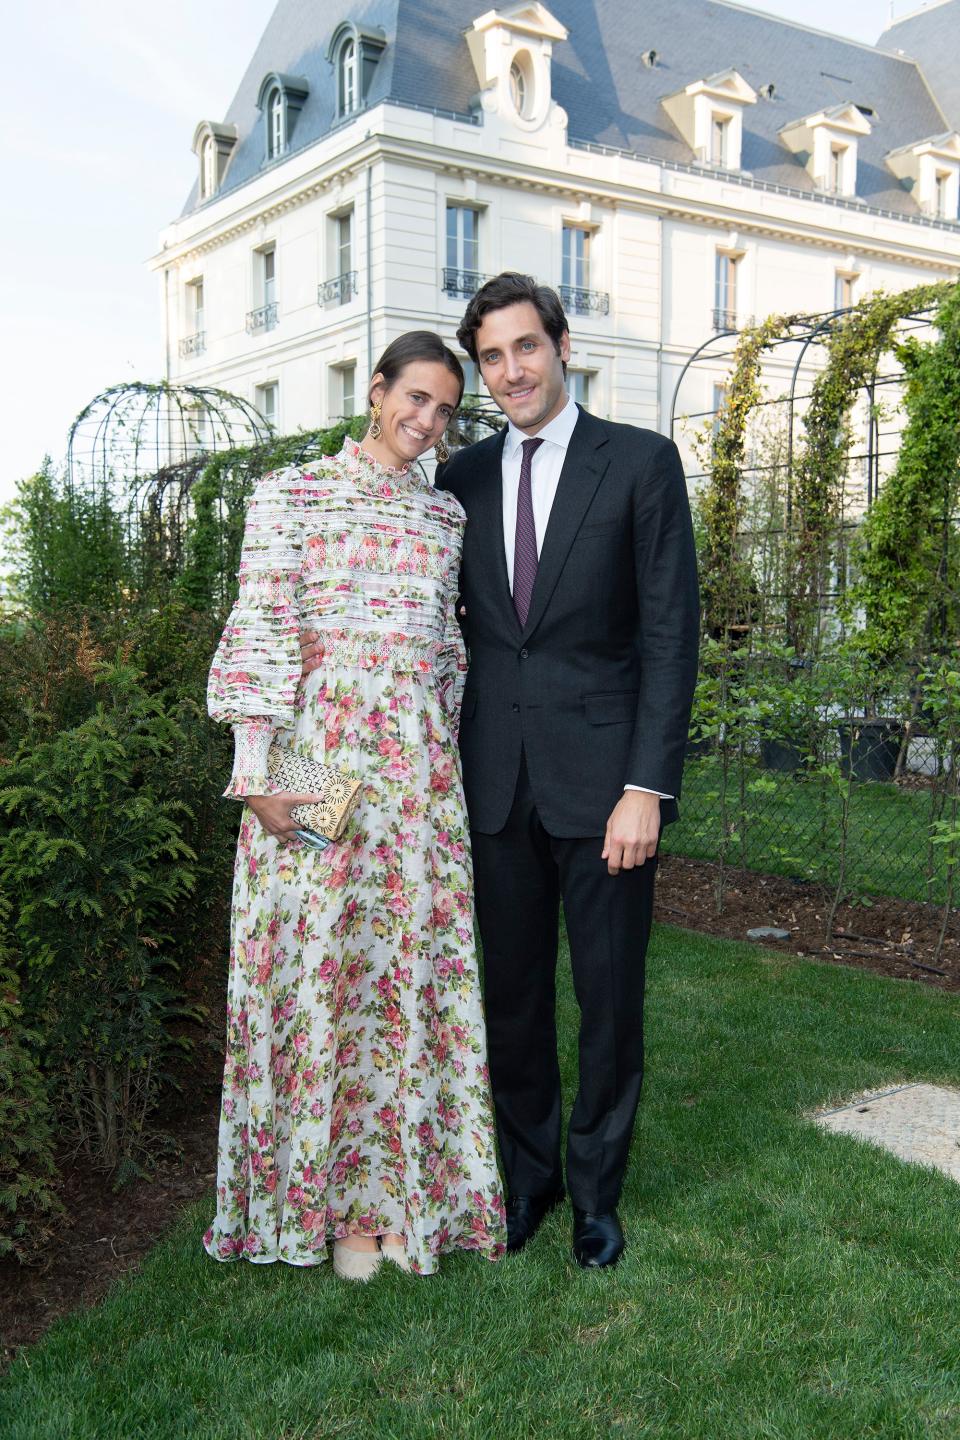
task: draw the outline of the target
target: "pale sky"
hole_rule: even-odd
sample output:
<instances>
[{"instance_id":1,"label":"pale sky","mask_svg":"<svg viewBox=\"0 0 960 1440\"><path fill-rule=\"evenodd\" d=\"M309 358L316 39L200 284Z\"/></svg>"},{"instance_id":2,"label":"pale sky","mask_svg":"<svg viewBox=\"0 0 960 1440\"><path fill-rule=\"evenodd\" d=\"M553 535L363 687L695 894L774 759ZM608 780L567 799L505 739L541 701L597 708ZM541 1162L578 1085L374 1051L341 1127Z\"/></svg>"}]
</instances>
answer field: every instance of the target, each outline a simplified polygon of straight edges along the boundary
<instances>
[{"instance_id":1,"label":"pale sky","mask_svg":"<svg viewBox=\"0 0 960 1440\"><path fill-rule=\"evenodd\" d=\"M166 0L162 6L130 0L37 0L5 8L6 76L0 95L0 146L5 170L6 217L0 228L0 314L4 319L0 382L4 433L0 442L0 501L11 498L16 480L36 469L45 453L62 460L70 420L98 391L123 380L161 378L162 366L158 279L145 268L163 225L180 212L197 168L189 145L199 119L222 119L274 6L271 0ZM889 22L890 0L772 0L751 7L872 44ZM917 0L894 0L897 16L921 7Z\"/></svg>"}]
</instances>

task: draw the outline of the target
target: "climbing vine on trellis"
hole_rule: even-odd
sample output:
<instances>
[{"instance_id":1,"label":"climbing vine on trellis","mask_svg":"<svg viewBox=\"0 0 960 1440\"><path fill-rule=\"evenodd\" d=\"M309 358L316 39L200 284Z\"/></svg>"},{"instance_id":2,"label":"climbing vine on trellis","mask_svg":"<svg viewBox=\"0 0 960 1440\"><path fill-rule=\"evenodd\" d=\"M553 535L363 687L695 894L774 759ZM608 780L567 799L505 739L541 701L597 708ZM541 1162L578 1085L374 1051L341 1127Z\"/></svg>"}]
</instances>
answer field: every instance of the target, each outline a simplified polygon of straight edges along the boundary
<instances>
[{"instance_id":1,"label":"climbing vine on trellis","mask_svg":"<svg viewBox=\"0 0 960 1440\"><path fill-rule=\"evenodd\" d=\"M896 347L908 379L904 407L908 417L895 468L866 517L858 542L859 580L852 595L863 605L866 618L863 641L868 654L880 665L903 653L943 654L956 649L960 638L960 537L956 520L960 498L960 285L954 285L944 296L933 322L939 334L934 344L921 344L912 336Z\"/></svg>"},{"instance_id":2,"label":"climbing vine on trellis","mask_svg":"<svg viewBox=\"0 0 960 1440\"><path fill-rule=\"evenodd\" d=\"M788 641L802 654L817 647L821 625L822 604L831 560L831 547L842 512L843 492L851 440L851 415L857 397L875 375L882 354L890 347L897 325L911 315L939 304L953 287L943 282L925 285L891 295L880 293L865 298L834 327L827 343L827 364L813 383L810 402L804 421L804 444L792 467L793 514L786 555L787 598L786 623Z\"/></svg>"}]
</instances>

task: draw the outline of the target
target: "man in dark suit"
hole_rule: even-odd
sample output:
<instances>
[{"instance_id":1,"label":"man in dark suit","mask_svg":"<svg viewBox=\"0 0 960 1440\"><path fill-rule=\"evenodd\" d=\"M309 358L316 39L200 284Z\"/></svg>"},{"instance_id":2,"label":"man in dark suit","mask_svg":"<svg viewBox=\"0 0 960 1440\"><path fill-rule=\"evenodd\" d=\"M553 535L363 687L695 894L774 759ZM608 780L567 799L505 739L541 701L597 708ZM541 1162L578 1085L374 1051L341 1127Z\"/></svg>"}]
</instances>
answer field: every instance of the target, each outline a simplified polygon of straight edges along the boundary
<instances>
[{"instance_id":1,"label":"man in dark suit","mask_svg":"<svg viewBox=\"0 0 960 1440\"><path fill-rule=\"evenodd\" d=\"M459 728L464 782L471 829L478 918L484 954L485 996L491 1078L508 1198L508 1249L521 1249L562 1196L560 1082L554 1021L559 909L562 900L580 1016L579 1087L567 1129L566 1180L574 1209L574 1255L587 1268L615 1264L625 1244L617 1212L643 1074L644 959L651 923L657 848L662 825L674 819L697 666L698 599L694 543L683 470L674 443L654 432L601 420L572 404L564 387L571 342L557 294L526 276L508 272L486 283L470 302L457 336L510 423L505 431L459 452L438 473L437 484L455 493L467 513L461 576L461 613L471 659Z\"/></svg>"}]
</instances>

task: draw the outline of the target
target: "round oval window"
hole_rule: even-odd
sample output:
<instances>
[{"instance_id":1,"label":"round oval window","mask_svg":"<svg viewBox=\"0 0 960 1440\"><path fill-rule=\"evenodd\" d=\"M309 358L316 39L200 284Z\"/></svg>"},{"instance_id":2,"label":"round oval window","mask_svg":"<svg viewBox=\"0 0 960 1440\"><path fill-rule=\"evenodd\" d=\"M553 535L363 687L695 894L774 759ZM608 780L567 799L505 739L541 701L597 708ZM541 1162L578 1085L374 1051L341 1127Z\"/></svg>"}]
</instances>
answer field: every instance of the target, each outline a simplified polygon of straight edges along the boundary
<instances>
[{"instance_id":1,"label":"round oval window","mask_svg":"<svg viewBox=\"0 0 960 1440\"><path fill-rule=\"evenodd\" d=\"M522 116L526 113L526 108L528 92L528 85L525 70L519 60L514 60L511 65L510 72L510 90L512 102L518 113Z\"/></svg>"}]
</instances>

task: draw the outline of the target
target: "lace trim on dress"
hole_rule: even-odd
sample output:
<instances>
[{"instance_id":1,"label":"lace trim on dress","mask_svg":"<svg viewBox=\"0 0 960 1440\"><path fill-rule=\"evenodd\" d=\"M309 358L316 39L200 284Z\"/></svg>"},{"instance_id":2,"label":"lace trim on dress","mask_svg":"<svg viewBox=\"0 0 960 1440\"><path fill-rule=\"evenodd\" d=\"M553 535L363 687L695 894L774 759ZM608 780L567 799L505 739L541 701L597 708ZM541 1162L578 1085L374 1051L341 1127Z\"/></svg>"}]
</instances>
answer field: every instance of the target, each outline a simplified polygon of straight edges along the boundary
<instances>
[{"instance_id":1,"label":"lace trim on dress","mask_svg":"<svg viewBox=\"0 0 960 1440\"><path fill-rule=\"evenodd\" d=\"M360 488L388 497L398 492L414 492L430 488L422 469L413 468L412 463L399 468L388 467L379 462L350 437L346 437L338 459L344 470Z\"/></svg>"},{"instance_id":2,"label":"lace trim on dress","mask_svg":"<svg viewBox=\"0 0 960 1440\"><path fill-rule=\"evenodd\" d=\"M225 797L242 798L248 795L272 794L275 788L268 774L267 757L275 729L273 721L265 717L259 717L233 726L235 743L234 764L229 785L224 793Z\"/></svg>"}]
</instances>

